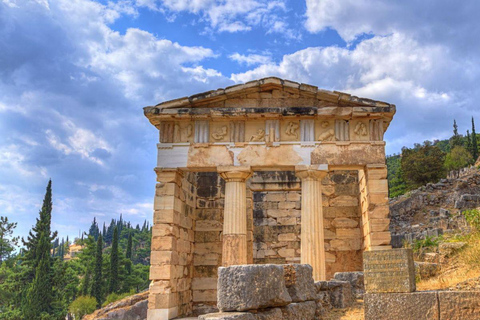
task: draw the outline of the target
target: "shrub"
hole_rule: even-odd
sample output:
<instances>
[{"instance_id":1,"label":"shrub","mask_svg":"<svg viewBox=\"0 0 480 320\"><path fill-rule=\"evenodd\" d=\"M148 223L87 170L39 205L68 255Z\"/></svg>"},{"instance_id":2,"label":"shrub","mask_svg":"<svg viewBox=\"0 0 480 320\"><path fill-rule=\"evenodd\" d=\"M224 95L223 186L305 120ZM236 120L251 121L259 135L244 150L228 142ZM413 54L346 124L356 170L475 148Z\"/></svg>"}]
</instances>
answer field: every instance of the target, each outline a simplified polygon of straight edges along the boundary
<instances>
[{"instance_id":1,"label":"shrub","mask_svg":"<svg viewBox=\"0 0 480 320\"><path fill-rule=\"evenodd\" d=\"M426 238L425 239L415 240L413 244L413 250L416 252L418 252L426 248L437 247L439 243L440 239L439 237L426 236Z\"/></svg>"},{"instance_id":2,"label":"shrub","mask_svg":"<svg viewBox=\"0 0 480 320\"><path fill-rule=\"evenodd\" d=\"M470 209L472 210L467 210L462 212L462 213L465 217L467 222L474 228L477 230L475 231L480 231L480 211L477 209Z\"/></svg>"},{"instance_id":3,"label":"shrub","mask_svg":"<svg viewBox=\"0 0 480 320\"><path fill-rule=\"evenodd\" d=\"M96 309L97 302L95 298L90 296L80 296L71 303L69 307L69 312L75 315L75 319L80 319L85 315L89 314L95 311Z\"/></svg>"},{"instance_id":4,"label":"shrub","mask_svg":"<svg viewBox=\"0 0 480 320\"><path fill-rule=\"evenodd\" d=\"M114 293L109 294L106 298L105 302L102 305L103 308L109 304L135 294L135 292L136 291L132 290L129 292L120 294Z\"/></svg>"}]
</instances>

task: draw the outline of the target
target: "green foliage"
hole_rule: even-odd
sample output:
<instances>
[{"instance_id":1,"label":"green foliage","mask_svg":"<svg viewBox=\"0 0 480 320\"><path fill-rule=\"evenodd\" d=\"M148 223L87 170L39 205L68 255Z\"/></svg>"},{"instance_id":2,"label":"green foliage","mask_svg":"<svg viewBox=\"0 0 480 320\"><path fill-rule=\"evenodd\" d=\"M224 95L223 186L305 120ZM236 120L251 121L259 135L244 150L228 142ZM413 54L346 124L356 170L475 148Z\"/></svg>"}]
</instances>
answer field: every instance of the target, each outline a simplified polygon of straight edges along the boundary
<instances>
[{"instance_id":1,"label":"green foliage","mask_svg":"<svg viewBox=\"0 0 480 320\"><path fill-rule=\"evenodd\" d=\"M389 189L389 197L393 198L404 194L407 190L407 186L405 181L403 178L403 173L401 169L401 159L400 155L395 155L393 156L386 157L387 169L388 174L387 174Z\"/></svg>"},{"instance_id":2,"label":"green foliage","mask_svg":"<svg viewBox=\"0 0 480 320\"><path fill-rule=\"evenodd\" d=\"M453 126L454 130L453 129L454 134L450 139L450 148L452 149L456 147L457 146L462 146L463 144L462 138L461 137L458 133L458 127L456 123L456 120L454 120L454 122Z\"/></svg>"},{"instance_id":3,"label":"green foliage","mask_svg":"<svg viewBox=\"0 0 480 320\"><path fill-rule=\"evenodd\" d=\"M89 314L95 311L96 310L97 302L95 298L90 296L80 296L71 303L68 309L68 311L74 315L76 319L80 319L85 315Z\"/></svg>"},{"instance_id":4,"label":"green foliage","mask_svg":"<svg viewBox=\"0 0 480 320\"><path fill-rule=\"evenodd\" d=\"M112 293L107 296L105 301L102 305L102 307L104 307L111 303L121 300L127 297L135 294L135 292L136 291L132 290L131 291L120 294L118 293Z\"/></svg>"},{"instance_id":5,"label":"green foliage","mask_svg":"<svg viewBox=\"0 0 480 320\"><path fill-rule=\"evenodd\" d=\"M102 272L103 264L103 246L102 241L103 237L98 237L97 241L95 257L94 274L93 282L92 287L92 296L96 298L97 303L97 307L100 307L102 303L103 293L102 294L103 282Z\"/></svg>"},{"instance_id":6,"label":"green foliage","mask_svg":"<svg viewBox=\"0 0 480 320\"><path fill-rule=\"evenodd\" d=\"M479 156L478 143L477 141L478 139L477 135L475 131L475 126L474 119L472 116L472 134L471 139L472 149L471 153L473 157L474 162L475 161L477 160Z\"/></svg>"},{"instance_id":7,"label":"green foliage","mask_svg":"<svg viewBox=\"0 0 480 320\"><path fill-rule=\"evenodd\" d=\"M52 263L50 253L50 245L49 236L42 232L39 239L36 256L38 260L37 266L35 269L35 277L27 292L26 302L24 305L24 314L26 318L33 319L39 319L39 315L43 313L48 314L52 312L53 291L52 274Z\"/></svg>"},{"instance_id":8,"label":"green foliage","mask_svg":"<svg viewBox=\"0 0 480 320\"><path fill-rule=\"evenodd\" d=\"M443 152L437 147L431 144L432 143L427 141L422 145L415 145L414 149L403 148L402 152L401 167L403 173L403 177L406 181L409 188L411 189L419 187L431 182L436 182L441 178L446 177L446 172L444 166L445 153Z\"/></svg>"},{"instance_id":9,"label":"green foliage","mask_svg":"<svg viewBox=\"0 0 480 320\"><path fill-rule=\"evenodd\" d=\"M471 210L466 210L461 213L465 216L467 222L474 228L477 230L475 231L480 231L480 211L477 209L469 209Z\"/></svg>"},{"instance_id":10,"label":"green foliage","mask_svg":"<svg viewBox=\"0 0 480 320\"><path fill-rule=\"evenodd\" d=\"M441 239L440 237L432 237L428 236L424 239L415 240L413 243L413 249L416 253L417 252L421 251L427 248L430 248L437 247Z\"/></svg>"},{"instance_id":11,"label":"green foliage","mask_svg":"<svg viewBox=\"0 0 480 320\"><path fill-rule=\"evenodd\" d=\"M109 302L148 288L149 261L151 241L151 229L147 221L141 227L135 228L121 218L111 221L111 244L103 244L104 235L99 232L95 242L98 224L94 221L91 235L73 240L84 248L71 260L65 262L63 257L69 250L70 241L57 238L50 230L52 207L52 197L51 182L49 182L40 214L27 239L23 241L25 249L15 254L18 249L17 244L11 236L12 232L16 225L0 217L0 238L5 242L0 242L1 259L0 268L0 320L48 319L55 320L65 319L69 309L73 312L90 313L107 298L109 283L113 284L114 295L108 298ZM6 242L10 245L7 250Z\"/></svg>"},{"instance_id":12,"label":"green foliage","mask_svg":"<svg viewBox=\"0 0 480 320\"><path fill-rule=\"evenodd\" d=\"M1 216L0 219L0 264L6 259L10 258L15 248L18 244L19 237L13 237L13 233L18 223L10 222L8 221L8 217Z\"/></svg>"},{"instance_id":13,"label":"green foliage","mask_svg":"<svg viewBox=\"0 0 480 320\"><path fill-rule=\"evenodd\" d=\"M127 272L129 274L131 274L132 269L131 265L132 257L132 246L133 244L132 239L132 235L129 231L128 237L126 253L126 257L128 260L128 262L126 266Z\"/></svg>"},{"instance_id":14,"label":"green foliage","mask_svg":"<svg viewBox=\"0 0 480 320\"><path fill-rule=\"evenodd\" d=\"M109 283L109 287L108 292L111 293L115 293L118 291L119 271L119 263L118 240L118 230L116 226L114 229L112 245L111 249L110 262Z\"/></svg>"},{"instance_id":15,"label":"green foliage","mask_svg":"<svg viewBox=\"0 0 480 320\"><path fill-rule=\"evenodd\" d=\"M466 167L472 163L473 159L472 160L472 155L470 153L465 147L461 146L456 146L452 148L452 150L446 155L445 160L445 167L448 171L461 169L462 168Z\"/></svg>"}]
</instances>

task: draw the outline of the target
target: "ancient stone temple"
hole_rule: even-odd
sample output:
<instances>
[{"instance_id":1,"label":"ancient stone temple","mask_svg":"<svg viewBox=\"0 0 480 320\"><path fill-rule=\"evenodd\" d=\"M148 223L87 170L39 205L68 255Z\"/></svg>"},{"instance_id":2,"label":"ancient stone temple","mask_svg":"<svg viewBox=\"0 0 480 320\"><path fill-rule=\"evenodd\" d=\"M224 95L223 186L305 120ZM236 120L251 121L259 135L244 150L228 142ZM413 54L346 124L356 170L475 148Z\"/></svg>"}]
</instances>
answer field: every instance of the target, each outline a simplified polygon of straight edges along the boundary
<instances>
[{"instance_id":1,"label":"ancient stone temple","mask_svg":"<svg viewBox=\"0 0 480 320\"><path fill-rule=\"evenodd\" d=\"M154 201L154 219L150 276L151 280L148 319L164 319L208 313L215 310L217 297L217 270L219 266L274 263L307 263L312 266L315 280L329 279L336 271L362 271L362 253L366 250L390 249L388 192L384 134L395 113L395 106L387 103L360 98L344 93L321 90L314 86L273 78L268 78L161 103L144 109L146 117L159 131L156 191Z\"/></svg>"}]
</instances>

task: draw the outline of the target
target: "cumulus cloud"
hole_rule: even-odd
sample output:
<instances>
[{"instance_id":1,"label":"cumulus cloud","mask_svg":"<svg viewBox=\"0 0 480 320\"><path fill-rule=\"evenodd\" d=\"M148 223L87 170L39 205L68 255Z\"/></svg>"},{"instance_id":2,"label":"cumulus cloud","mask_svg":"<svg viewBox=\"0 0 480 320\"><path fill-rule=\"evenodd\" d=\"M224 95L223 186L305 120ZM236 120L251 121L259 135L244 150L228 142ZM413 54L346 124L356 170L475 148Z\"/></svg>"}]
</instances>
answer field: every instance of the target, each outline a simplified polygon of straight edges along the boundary
<instances>
[{"instance_id":1,"label":"cumulus cloud","mask_svg":"<svg viewBox=\"0 0 480 320\"><path fill-rule=\"evenodd\" d=\"M271 62L271 57L267 55L252 54L244 55L243 55L239 53L234 53L229 56L230 59L239 63L240 64L244 64L248 66L256 65L261 64L267 64Z\"/></svg>"},{"instance_id":2,"label":"cumulus cloud","mask_svg":"<svg viewBox=\"0 0 480 320\"><path fill-rule=\"evenodd\" d=\"M232 74L232 79L237 82L243 82L272 75L316 85L323 88L348 92L357 95L386 101L397 105L397 115L388 132L387 138L389 142L387 149L390 152L398 152L402 146L428 139L445 138L450 135L451 123L455 117L465 125L465 129L471 115L480 115L474 104L470 104L472 97L478 96L478 91L470 80L473 74L478 79L479 73L470 69L468 76L463 72L465 65L458 58L448 53L445 46L434 44L425 45L398 32L387 36L377 36L361 42L353 49L336 47L312 47L284 56L279 64L265 64L243 73Z\"/></svg>"},{"instance_id":3,"label":"cumulus cloud","mask_svg":"<svg viewBox=\"0 0 480 320\"><path fill-rule=\"evenodd\" d=\"M137 0L136 5L143 6L166 13L179 13L184 12L198 15L207 25L206 30L212 32L227 32L232 33L249 31L256 27L264 28L267 33L279 33L288 38L299 38L299 33L289 26L286 16L287 6L285 0L277 0L273 1L265 0L245 0L240 3L234 0L160 0L156 2L153 0Z\"/></svg>"},{"instance_id":4,"label":"cumulus cloud","mask_svg":"<svg viewBox=\"0 0 480 320\"><path fill-rule=\"evenodd\" d=\"M48 178L52 178L54 191L54 226L71 225L73 216L79 219L78 226L86 230L93 216L102 216L108 220L121 213L134 223L150 217L154 176L156 131L143 116L142 107L164 100L232 84L216 70L201 66L205 60L218 58L211 49L198 46L184 46L136 28L130 28L122 34L112 29L111 25L121 17L138 15L137 8L127 1L103 4L88 0L65 0L36 2L24 0L9 1L0 3L0 105L0 136L5 137L0 144L0 211L20 223L19 232L24 235L34 222L44 193Z\"/></svg>"}]
</instances>

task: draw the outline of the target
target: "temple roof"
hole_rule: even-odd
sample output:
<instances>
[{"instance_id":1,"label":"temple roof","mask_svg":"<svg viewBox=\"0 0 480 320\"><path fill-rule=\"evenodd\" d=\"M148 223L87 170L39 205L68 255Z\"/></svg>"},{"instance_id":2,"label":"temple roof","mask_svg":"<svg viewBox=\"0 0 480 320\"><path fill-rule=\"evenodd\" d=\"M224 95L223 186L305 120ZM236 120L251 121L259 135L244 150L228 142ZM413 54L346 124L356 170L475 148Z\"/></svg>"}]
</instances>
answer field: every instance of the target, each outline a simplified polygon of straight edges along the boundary
<instances>
[{"instance_id":1,"label":"temple roof","mask_svg":"<svg viewBox=\"0 0 480 320\"><path fill-rule=\"evenodd\" d=\"M302 109L302 114L324 114L317 111L323 108L327 109L333 107L352 107L357 109L362 108L363 112L382 114L390 120L395 112L395 105L370 99L357 97L347 93L324 90L312 85L300 83L274 77L269 77L258 80L197 94L190 96L162 102L154 106L148 106L144 108L144 112L151 122L155 118L183 115L197 116L211 114L217 111L227 114L241 109L243 113L258 113L264 110L268 113L282 113L283 115L298 114L298 109Z\"/></svg>"}]
</instances>

